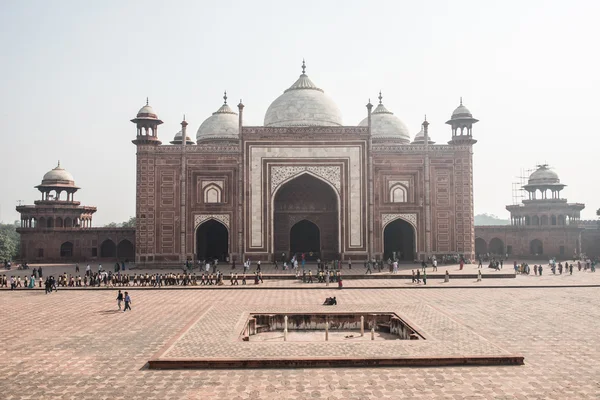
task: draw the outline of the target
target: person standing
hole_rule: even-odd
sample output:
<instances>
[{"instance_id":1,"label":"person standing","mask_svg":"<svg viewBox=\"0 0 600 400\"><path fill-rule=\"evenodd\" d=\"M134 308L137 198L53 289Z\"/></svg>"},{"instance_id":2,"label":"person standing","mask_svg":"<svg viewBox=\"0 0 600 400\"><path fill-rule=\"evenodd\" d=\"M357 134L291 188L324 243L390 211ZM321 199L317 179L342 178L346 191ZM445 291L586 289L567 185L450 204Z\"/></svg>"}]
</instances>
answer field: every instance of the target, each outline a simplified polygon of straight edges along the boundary
<instances>
[{"instance_id":1,"label":"person standing","mask_svg":"<svg viewBox=\"0 0 600 400\"><path fill-rule=\"evenodd\" d=\"M423 282L425 286L426 284L427 278L427 274L425 269L424 268L423 275Z\"/></svg>"},{"instance_id":2,"label":"person standing","mask_svg":"<svg viewBox=\"0 0 600 400\"><path fill-rule=\"evenodd\" d=\"M41 265L38 269L39 278L42 278L43 276L42 268Z\"/></svg>"},{"instance_id":3,"label":"person standing","mask_svg":"<svg viewBox=\"0 0 600 400\"><path fill-rule=\"evenodd\" d=\"M122 308L121 305L123 300L124 300L123 294L121 290L120 291L119 289L118 294L116 299L117 301L119 312Z\"/></svg>"},{"instance_id":4,"label":"person standing","mask_svg":"<svg viewBox=\"0 0 600 400\"><path fill-rule=\"evenodd\" d=\"M464 265L464 261L461 257L460 262L460 270L463 270Z\"/></svg>"},{"instance_id":5,"label":"person standing","mask_svg":"<svg viewBox=\"0 0 600 400\"><path fill-rule=\"evenodd\" d=\"M481 282L482 278L481 270L478 270L477 282Z\"/></svg>"},{"instance_id":6,"label":"person standing","mask_svg":"<svg viewBox=\"0 0 600 400\"><path fill-rule=\"evenodd\" d=\"M128 311L126 310L131 310L131 306L130 306L132 302L130 297L127 291L126 293L125 291L124 296L125 294L124 298L125 306L123 312Z\"/></svg>"},{"instance_id":7,"label":"person standing","mask_svg":"<svg viewBox=\"0 0 600 400\"><path fill-rule=\"evenodd\" d=\"M418 270L417 268L416 275L416 280L418 285L420 282L421 277L420 272L419 268Z\"/></svg>"},{"instance_id":8,"label":"person standing","mask_svg":"<svg viewBox=\"0 0 600 400\"><path fill-rule=\"evenodd\" d=\"M541 276L542 274L543 268L541 264L538 268L539 275Z\"/></svg>"},{"instance_id":9,"label":"person standing","mask_svg":"<svg viewBox=\"0 0 600 400\"><path fill-rule=\"evenodd\" d=\"M412 283L415 283L416 281L415 271L413 268L412 273Z\"/></svg>"},{"instance_id":10,"label":"person standing","mask_svg":"<svg viewBox=\"0 0 600 400\"><path fill-rule=\"evenodd\" d=\"M352 269L352 261L350 257L348 260L348 268L351 269Z\"/></svg>"},{"instance_id":11,"label":"person standing","mask_svg":"<svg viewBox=\"0 0 600 400\"><path fill-rule=\"evenodd\" d=\"M437 272L437 260L435 257L433 260L433 271Z\"/></svg>"},{"instance_id":12,"label":"person standing","mask_svg":"<svg viewBox=\"0 0 600 400\"><path fill-rule=\"evenodd\" d=\"M75 272L78 273L80 272L79 266L77 262L75 266Z\"/></svg>"}]
</instances>

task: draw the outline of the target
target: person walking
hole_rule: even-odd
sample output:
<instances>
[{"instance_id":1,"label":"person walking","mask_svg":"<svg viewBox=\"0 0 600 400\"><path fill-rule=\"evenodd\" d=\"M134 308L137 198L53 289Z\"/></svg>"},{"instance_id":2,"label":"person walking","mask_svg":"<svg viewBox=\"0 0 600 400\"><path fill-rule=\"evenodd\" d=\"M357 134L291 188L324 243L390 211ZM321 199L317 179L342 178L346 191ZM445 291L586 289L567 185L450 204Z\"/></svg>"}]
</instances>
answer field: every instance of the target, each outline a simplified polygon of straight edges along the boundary
<instances>
[{"instance_id":1,"label":"person walking","mask_svg":"<svg viewBox=\"0 0 600 400\"><path fill-rule=\"evenodd\" d=\"M432 266L433 264L433 271L437 272L437 260L435 257L433 260Z\"/></svg>"},{"instance_id":2,"label":"person walking","mask_svg":"<svg viewBox=\"0 0 600 400\"><path fill-rule=\"evenodd\" d=\"M424 268L423 275L423 282L425 286L426 284L427 278L427 274L425 269Z\"/></svg>"},{"instance_id":3,"label":"person walking","mask_svg":"<svg viewBox=\"0 0 600 400\"><path fill-rule=\"evenodd\" d=\"M125 306L123 312L128 311L126 310L131 310L131 304L132 302L130 297L127 291L126 293L125 291L124 296L125 294L124 298Z\"/></svg>"},{"instance_id":4,"label":"person walking","mask_svg":"<svg viewBox=\"0 0 600 400\"><path fill-rule=\"evenodd\" d=\"M478 270L477 282L481 282L482 278L481 270Z\"/></svg>"},{"instance_id":5,"label":"person walking","mask_svg":"<svg viewBox=\"0 0 600 400\"><path fill-rule=\"evenodd\" d=\"M416 272L416 276L417 284L421 283L420 282L420 278L421 278L420 274L420 270L418 268Z\"/></svg>"},{"instance_id":6,"label":"person walking","mask_svg":"<svg viewBox=\"0 0 600 400\"><path fill-rule=\"evenodd\" d=\"M118 290L118 294L116 299L117 301L119 312L122 308L121 305L124 299L124 298L123 294L121 290Z\"/></svg>"}]
</instances>

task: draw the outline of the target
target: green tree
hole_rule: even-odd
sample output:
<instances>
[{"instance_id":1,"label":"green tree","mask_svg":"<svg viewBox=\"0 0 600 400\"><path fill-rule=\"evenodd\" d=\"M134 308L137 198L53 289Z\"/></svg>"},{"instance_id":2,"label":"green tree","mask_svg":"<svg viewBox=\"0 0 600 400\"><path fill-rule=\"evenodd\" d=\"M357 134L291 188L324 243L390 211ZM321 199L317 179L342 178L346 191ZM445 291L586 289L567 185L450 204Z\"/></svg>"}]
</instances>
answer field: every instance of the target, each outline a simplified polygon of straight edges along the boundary
<instances>
[{"instance_id":1,"label":"green tree","mask_svg":"<svg viewBox=\"0 0 600 400\"><path fill-rule=\"evenodd\" d=\"M105 225L105 227L115 228L118 227L123 227L130 228L135 227L135 217L130 217L130 219L126 221L120 223L112 222L108 224Z\"/></svg>"},{"instance_id":2,"label":"green tree","mask_svg":"<svg viewBox=\"0 0 600 400\"><path fill-rule=\"evenodd\" d=\"M132 228L134 228L136 225L136 218L134 217L130 217L130 219L122 224L123 227Z\"/></svg>"},{"instance_id":3,"label":"green tree","mask_svg":"<svg viewBox=\"0 0 600 400\"><path fill-rule=\"evenodd\" d=\"M16 227L19 226L19 222L17 221L13 224L0 224L0 260L10 260L15 258L18 256L19 248L19 244L20 240L19 235L16 231Z\"/></svg>"}]
</instances>

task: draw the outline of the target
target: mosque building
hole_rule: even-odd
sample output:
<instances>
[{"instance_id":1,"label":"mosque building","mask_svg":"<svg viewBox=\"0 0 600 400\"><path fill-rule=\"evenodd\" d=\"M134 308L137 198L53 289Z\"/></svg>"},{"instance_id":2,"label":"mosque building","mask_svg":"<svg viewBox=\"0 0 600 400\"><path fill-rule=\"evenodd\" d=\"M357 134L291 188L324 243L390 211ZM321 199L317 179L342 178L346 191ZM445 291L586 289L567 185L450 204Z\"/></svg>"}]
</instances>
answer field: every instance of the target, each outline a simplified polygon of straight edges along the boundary
<instances>
[{"instance_id":1,"label":"mosque building","mask_svg":"<svg viewBox=\"0 0 600 400\"><path fill-rule=\"evenodd\" d=\"M307 259L363 260L396 257L401 260L412 261L434 255L460 254L473 259L475 252L473 201L473 126L477 121L461 101L447 122L450 127L445 145L434 142L429 134L429 123L426 119L414 139L401 119L385 107L381 93L375 106L368 102L363 117L355 117L354 124L344 125L340 110L332 99L307 76L304 62L301 75L267 108L262 126L244 126L244 103L231 107L225 94L223 104L198 127L194 141L188 131L188 121L182 120L180 132L164 145L157 129L163 122L148 101L132 120L136 127L136 227L108 232L87 224L96 208L81 206L72 199L76 189L71 175L55 180L42 181L42 199L33 206L18 206L22 216L22 256L37 260L43 247L43 259L89 258L123 258L118 245L124 240L132 240L135 262L147 265L170 264L209 258L240 262L245 259L270 261L288 258L293 254L304 253ZM102 252L102 244L108 240L116 247L116 251ZM61 239L72 243L72 252L62 251ZM54 191L57 196L49 199L47 190ZM64 191L68 199L59 198Z\"/></svg>"}]
</instances>

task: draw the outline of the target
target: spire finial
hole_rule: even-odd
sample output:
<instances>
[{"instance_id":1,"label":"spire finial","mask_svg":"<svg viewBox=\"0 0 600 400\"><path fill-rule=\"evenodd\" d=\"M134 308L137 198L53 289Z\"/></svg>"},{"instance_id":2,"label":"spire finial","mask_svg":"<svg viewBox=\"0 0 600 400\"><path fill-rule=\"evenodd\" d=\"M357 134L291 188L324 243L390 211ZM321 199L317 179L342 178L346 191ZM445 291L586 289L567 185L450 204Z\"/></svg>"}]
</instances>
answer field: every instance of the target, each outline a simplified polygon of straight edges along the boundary
<instances>
[{"instance_id":1,"label":"spire finial","mask_svg":"<svg viewBox=\"0 0 600 400\"><path fill-rule=\"evenodd\" d=\"M184 113L183 116L183 121L186 121L186 118Z\"/></svg>"},{"instance_id":2,"label":"spire finial","mask_svg":"<svg viewBox=\"0 0 600 400\"><path fill-rule=\"evenodd\" d=\"M463 104L462 95L460 98L460 104L462 107Z\"/></svg>"},{"instance_id":3,"label":"spire finial","mask_svg":"<svg viewBox=\"0 0 600 400\"><path fill-rule=\"evenodd\" d=\"M427 121L427 117L425 113L424 117L424 121Z\"/></svg>"},{"instance_id":4,"label":"spire finial","mask_svg":"<svg viewBox=\"0 0 600 400\"><path fill-rule=\"evenodd\" d=\"M379 104L382 104L382 93L380 89L378 98L379 100Z\"/></svg>"},{"instance_id":5,"label":"spire finial","mask_svg":"<svg viewBox=\"0 0 600 400\"><path fill-rule=\"evenodd\" d=\"M305 74L306 67L305 60L303 57L302 66L302 74Z\"/></svg>"},{"instance_id":6,"label":"spire finial","mask_svg":"<svg viewBox=\"0 0 600 400\"><path fill-rule=\"evenodd\" d=\"M149 104L149 99L147 96L146 101L146 106L150 105Z\"/></svg>"},{"instance_id":7,"label":"spire finial","mask_svg":"<svg viewBox=\"0 0 600 400\"><path fill-rule=\"evenodd\" d=\"M225 89L223 98L224 100L224 104L227 104L227 93Z\"/></svg>"},{"instance_id":8,"label":"spire finial","mask_svg":"<svg viewBox=\"0 0 600 400\"><path fill-rule=\"evenodd\" d=\"M58 168L60 168L60 160L58 160L57 167Z\"/></svg>"}]
</instances>

